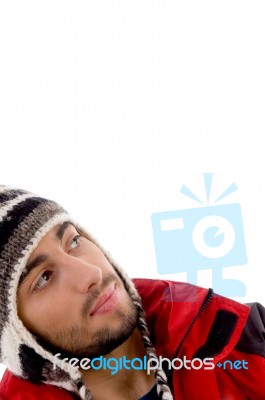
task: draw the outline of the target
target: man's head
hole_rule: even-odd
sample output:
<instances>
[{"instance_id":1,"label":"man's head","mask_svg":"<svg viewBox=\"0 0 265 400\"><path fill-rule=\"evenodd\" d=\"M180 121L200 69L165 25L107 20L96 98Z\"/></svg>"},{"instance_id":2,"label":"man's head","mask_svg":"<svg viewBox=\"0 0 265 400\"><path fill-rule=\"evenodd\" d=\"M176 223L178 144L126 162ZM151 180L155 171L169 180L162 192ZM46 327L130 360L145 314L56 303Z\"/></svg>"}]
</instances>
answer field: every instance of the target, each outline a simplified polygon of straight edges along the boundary
<instances>
[{"instance_id":1,"label":"man's head","mask_svg":"<svg viewBox=\"0 0 265 400\"><path fill-rule=\"evenodd\" d=\"M56 352L60 350L71 355L90 358L107 354L126 340L131 334L136 326L137 318L136 309L119 276L100 248L76 229L72 223L67 221L57 225L46 234L31 254L21 277L18 289L18 315L29 330L39 338L43 339L53 346Z\"/></svg>"}]
</instances>

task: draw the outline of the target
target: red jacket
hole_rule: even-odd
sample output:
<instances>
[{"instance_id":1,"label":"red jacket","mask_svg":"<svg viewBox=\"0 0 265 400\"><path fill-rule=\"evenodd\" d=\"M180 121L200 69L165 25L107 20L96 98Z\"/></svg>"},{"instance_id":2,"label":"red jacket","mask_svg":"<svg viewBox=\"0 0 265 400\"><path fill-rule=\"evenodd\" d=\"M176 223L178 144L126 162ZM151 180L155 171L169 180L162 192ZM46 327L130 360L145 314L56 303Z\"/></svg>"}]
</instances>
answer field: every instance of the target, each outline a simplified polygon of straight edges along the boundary
<instances>
[{"instance_id":1,"label":"red jacket","mask_svg":"<svg viewBox=\"0 0 265 400\"><path fill-rule=\"evenodd\" d=\"M215 294L210 290L199 288L190 284L158 280L140 279L135 279L134 282L141 296L152 340L158 355L172 359L179 359L183 360L185 355L187 360L197 359L195 368L190 369L184 368L167 370L168 380L176 400L265 400L265 378L264 309L259 305L247 306ZM72 394L62 389L48 385L39 386L23 380L6 371L0 385L0 400L73 400ZM214 358L215 368L210 370L202 369L195 369L199 364L199 359ZM176 362L177 368L180 364Z\"/></svg>"}]
</instances>

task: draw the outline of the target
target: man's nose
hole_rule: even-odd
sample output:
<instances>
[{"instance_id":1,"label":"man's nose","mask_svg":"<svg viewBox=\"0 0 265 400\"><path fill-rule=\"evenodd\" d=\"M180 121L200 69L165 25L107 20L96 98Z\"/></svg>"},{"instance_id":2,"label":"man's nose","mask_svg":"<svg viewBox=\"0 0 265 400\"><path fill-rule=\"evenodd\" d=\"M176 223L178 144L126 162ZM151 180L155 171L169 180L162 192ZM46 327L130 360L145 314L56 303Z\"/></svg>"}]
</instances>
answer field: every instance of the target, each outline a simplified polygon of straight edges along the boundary
<instances>
[{"instance_id":1,"label":"man's nose","mask_svg":"<svg viewBox=\"0 0 265 400\"><path fill-rule=\"evenodd\" d=\"M97 285L101 282L102 278L102 273L101 268L94 264L86 261L82 259L74 257L70 255L65 255L62 266L61 273L63 277L63 284L69 288L82 293L87 293L93 285Z\"/></svg>"}]
</instances>

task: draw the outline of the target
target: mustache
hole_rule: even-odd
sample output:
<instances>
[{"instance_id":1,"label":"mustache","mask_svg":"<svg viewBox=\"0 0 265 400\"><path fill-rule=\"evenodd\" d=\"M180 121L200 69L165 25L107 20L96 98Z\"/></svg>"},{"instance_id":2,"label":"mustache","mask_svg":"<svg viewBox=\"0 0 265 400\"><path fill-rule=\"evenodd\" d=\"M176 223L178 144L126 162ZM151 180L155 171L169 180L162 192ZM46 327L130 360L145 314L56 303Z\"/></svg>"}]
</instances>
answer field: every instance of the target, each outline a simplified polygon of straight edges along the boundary
<instances>
[{"instance_id":1,"label":"mustache","mask_svg":"<svg viewBox=\"0 0 265 400\"><path fill-rule=\"evenodd\" d=\"M96 300L101 294L102 292L110 283L118 281L117 277L113 274L106 276L102 281L102 284L98 288L91 290L91 291L88 295L81 309L81 314L83 319L85 319L87 315L88 312Z\"/></svg>"}]
</instances>

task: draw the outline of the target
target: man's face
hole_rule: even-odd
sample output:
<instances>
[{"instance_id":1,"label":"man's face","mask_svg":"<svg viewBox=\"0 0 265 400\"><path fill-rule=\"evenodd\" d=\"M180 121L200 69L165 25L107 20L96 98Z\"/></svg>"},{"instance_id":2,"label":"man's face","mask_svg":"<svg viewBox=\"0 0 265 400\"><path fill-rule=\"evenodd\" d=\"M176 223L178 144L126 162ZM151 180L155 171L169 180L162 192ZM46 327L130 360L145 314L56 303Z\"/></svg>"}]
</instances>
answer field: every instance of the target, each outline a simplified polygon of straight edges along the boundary
<instances>
[{"instance_id":1,"label":"man's face","mask_svg":"<svg viewBox=\"0 0 265 400\"><path fill-rule=\"evenodd\" d=\"M76 356L92 358L99 355L105 355L124 342L132 333L136 326L137 316L136 310L119 277L101 250L93 243L80 235L72 224L65 223L55 227L45 235L31 255L27 263L26 274L22 278L18 290L18 315L28 329L40 339L65 352Z\"/></svg>"}]
</instances>

